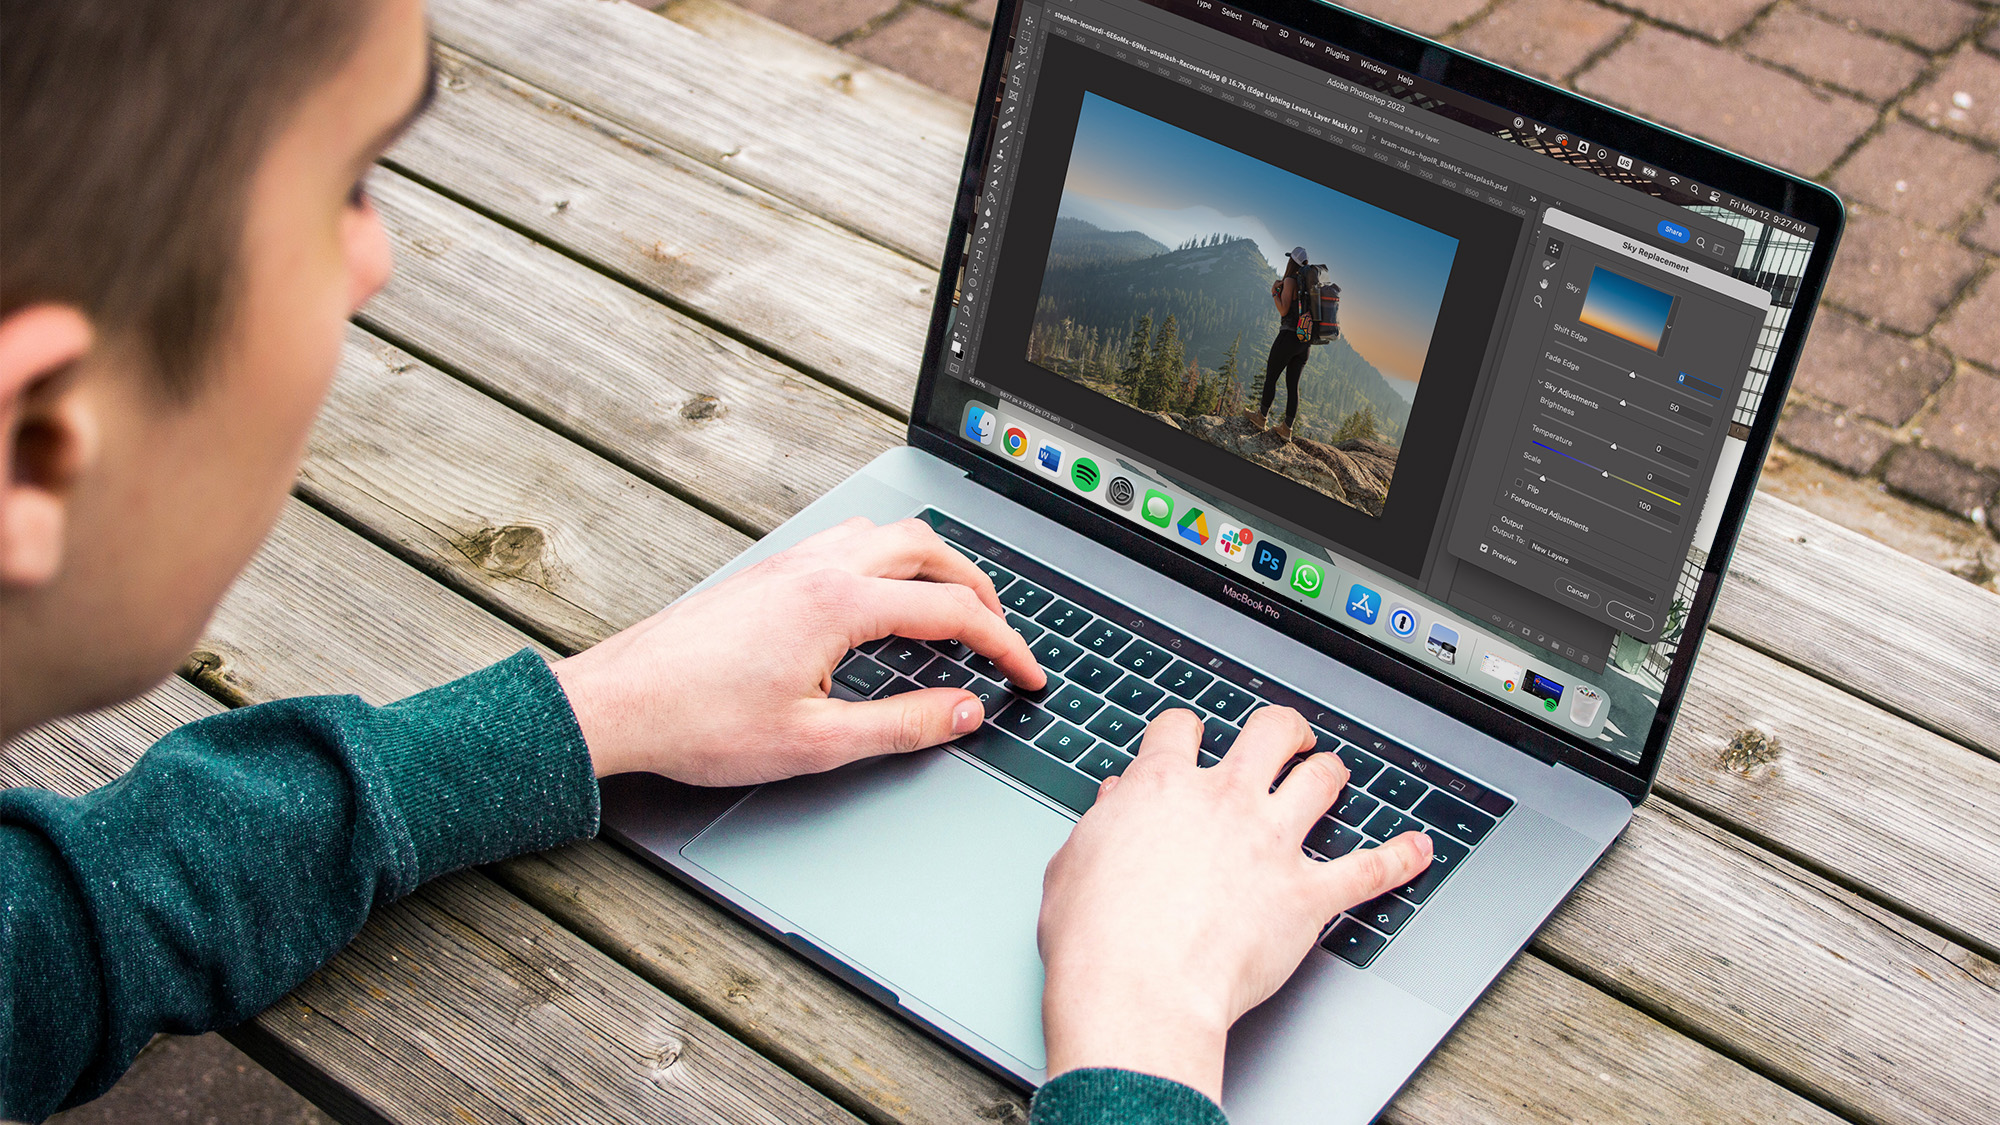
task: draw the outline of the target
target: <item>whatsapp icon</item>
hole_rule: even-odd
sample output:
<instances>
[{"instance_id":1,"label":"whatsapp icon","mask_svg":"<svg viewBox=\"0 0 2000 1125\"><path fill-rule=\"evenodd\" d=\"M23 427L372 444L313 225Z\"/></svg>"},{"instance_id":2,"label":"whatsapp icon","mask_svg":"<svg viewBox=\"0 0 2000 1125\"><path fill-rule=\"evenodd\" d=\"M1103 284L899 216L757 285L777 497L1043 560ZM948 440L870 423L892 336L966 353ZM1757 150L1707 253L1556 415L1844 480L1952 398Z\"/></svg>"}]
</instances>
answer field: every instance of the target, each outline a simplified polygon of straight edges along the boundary
<instances>
[{"instance_id":1,"label":"whatsapp icon","mask_svg":"<svg viewBox=\"0 0 2000 1125\"><path fill-rule=\"evenodd\" d=\"M1289 583L1294 590L1307 597L1319 597L1324 583L1324 574L1322 568L1308 561L1301 559L1296 563Z\"/></svg>"}]
</instances>

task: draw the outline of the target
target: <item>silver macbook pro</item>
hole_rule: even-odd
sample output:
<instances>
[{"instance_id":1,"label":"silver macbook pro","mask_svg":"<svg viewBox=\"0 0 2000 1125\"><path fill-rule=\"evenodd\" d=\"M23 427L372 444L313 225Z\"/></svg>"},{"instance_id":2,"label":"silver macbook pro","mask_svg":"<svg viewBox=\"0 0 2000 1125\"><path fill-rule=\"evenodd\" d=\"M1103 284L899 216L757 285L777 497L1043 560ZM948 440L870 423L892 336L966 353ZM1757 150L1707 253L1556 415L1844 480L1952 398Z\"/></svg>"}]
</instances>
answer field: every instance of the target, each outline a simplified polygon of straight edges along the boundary
<instances>
[{"instance_id":1,"label":"silver macbook pro","mask_svg":"<svg viewBox=\"0 0 2000 1125\"><path fill-rule=\"evenodd\" d=\"M1417 827L1433 836L1435 863L1417 881L1335 919L1293 980L1232 1033L1223 1106L1239 1125L1374 1118L1621 832L1657 769L1843 222L1839 200L1815 185L1335 7L1300 0L1002 0L997 17L907 444L882 456L724 568L728 574L846 518L923 518L986 571L1051 682L1025 697L963 647L890 638L850 653L834 676L836 695L866 699L920 686L966 686L987 701L987 724L953 746L750 790L696 790L637 775L606 783L605 831L994 1071L1031 1088L1045 1078L1035 927L1044 865L1159 709L1190 706L1205 718L1204 762L1225 753L1247 713L1268 703L1297 707L1350 765L1351 785L1306 841L1329 858Z\"/></svg>"}]
</instances>

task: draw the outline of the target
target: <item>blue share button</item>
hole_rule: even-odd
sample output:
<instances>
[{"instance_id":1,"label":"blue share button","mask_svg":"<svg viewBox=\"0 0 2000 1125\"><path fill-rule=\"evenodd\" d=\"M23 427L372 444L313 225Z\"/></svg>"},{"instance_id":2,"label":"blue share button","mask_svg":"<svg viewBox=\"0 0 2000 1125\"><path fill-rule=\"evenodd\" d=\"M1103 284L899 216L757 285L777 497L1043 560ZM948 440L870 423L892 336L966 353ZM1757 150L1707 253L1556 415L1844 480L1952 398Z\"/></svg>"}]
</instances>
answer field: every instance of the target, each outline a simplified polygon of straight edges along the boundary
<instances>
[{"instance_id":1,"label":"blue share button","mask_svg":"<svg viewBox=\"0 0 2000 1125\"><path fill-rule=\"evenodd\" d=\"M1660 236L1676 243L1684 244L1689 241L1690 231L1685 227L1667 220L1661 220L1658 225L1657 229Z\"/></svg>"}]
</instances>

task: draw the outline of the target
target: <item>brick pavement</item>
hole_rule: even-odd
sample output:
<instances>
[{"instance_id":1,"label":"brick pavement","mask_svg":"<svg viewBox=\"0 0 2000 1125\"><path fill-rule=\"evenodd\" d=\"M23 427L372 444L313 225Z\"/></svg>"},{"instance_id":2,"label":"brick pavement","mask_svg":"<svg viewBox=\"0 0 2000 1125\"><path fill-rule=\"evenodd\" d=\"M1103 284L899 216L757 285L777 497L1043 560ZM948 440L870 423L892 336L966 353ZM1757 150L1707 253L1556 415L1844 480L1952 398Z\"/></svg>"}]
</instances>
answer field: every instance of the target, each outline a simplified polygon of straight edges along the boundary
<instances>
[{"instance_id":1,"label":"brick pavement","mask_svg":"<svg viewBox=\"0 0 2000 1125\"><path fill-rule=\"evenodd\" d=\"M1827 183L1850 203L1851 222L1780 428L1780 447L1767 463L1763 487L1992 589L2000 554L2000 269L2000 0L1352 0L1351 7ZM738 4L963 100L974 94L994 0L737 0Z\"/></svg>"}]
</instances>

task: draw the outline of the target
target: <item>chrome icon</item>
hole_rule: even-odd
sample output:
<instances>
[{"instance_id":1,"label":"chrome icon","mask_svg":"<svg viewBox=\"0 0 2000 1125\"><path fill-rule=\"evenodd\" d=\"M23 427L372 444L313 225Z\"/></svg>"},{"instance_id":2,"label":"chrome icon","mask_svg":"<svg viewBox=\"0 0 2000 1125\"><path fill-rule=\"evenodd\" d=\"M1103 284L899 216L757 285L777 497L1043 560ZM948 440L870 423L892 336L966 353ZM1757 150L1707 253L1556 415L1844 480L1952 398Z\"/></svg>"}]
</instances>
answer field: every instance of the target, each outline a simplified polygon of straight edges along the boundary
<instances>
[{"instance_id":1,"label":"chrome icon","mask_svg":"<svg viewBox=\"0 0 2000 1125\"><path fill-rule=\"evenodd\" d=\"M1024 430L1018 427L1008 427L1003 436L1002 443L1005 450L1011 456L1019 458L1024 456L1028 447L1028 437Z\"/></svg>"}]
</instances>

